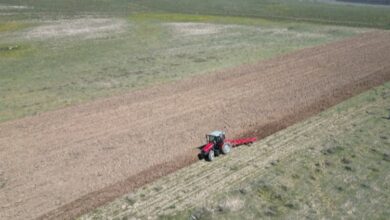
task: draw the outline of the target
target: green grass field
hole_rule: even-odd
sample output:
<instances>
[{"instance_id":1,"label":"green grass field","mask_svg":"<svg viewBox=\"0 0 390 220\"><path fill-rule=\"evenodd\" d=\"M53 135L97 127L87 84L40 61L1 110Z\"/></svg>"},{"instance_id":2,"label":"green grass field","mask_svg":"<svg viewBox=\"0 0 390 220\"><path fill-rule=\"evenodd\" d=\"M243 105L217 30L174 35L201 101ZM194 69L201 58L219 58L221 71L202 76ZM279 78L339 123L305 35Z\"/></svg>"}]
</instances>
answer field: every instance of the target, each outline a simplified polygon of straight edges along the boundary
<instances>
[{"instance_id":1,"label":"green grass field","mask_svg":"<svg viewBox=\"0 0 390 220\"><path fill-rule=\"evenodd\" d=\"M100 0L82 0L84 1L70 0L65 1L59 0L0 0L0 4L29 6L29 8L22 13L18 13L19 9L11 8L10 10L17 13L7 18L41 18L42 16L51 17L78 16L88 14L103 14L109 16L126 16L132 13L143 12L153 12L188 13L194 14L251 17L259 17L273 19L308 21L318 23L324 23L370 27L390 28L390 7L382 5L345 4L340 2L335 3L331 1L321 0L244 0L240 1L232 0L212 0L214 1L200 0L195 1L187 0L118 0L114 1ZM4 20L4 16L0 16L0 19Z\"/></svg>"},{"instance_id":2,"label":"green grass field","mask_svg":"<svg viewBox=\"0 0 390 220\"><path fill-rule=\"evenodd\" d=\"M269 58L299 49L337 40L367 31L367 29L284 20L272 20L260 18L229 16L229 12L224 16L184 14L179 3L174 11L179 13L168 13L159 2L150 6L147 1L104 1L100 0L72 1L46 1L42 0L32 1L6 1L2 0L0 7L0 122L36 114L108 96L117 95L152 84L176 80L181 78ZM243 15L249 2L242 5ZM204 7L205 3L199 2L199 7Z\"/></svg>"},{"instance_id":3,"label":"green grass field","mask_svg":"<svg viewBox=\"0 0 390 220\"><path fill-rule=\"evenodd\" d=\"M334 4L324 1L320 1L304 0L300 1L282 0L245 0L241 1L231 0L216 0L212 1L204 0L199 0L195 1L189 0L162 0L158 1L150 0L144 0L141 4L153 9L174 12L198 14L204 14L223 15L249 17L258 17L271 19L288 20L308 21L318 23L336 24L340 25L369 27L390 28L390 7L386 6L380 6L345 4Z\"/></svg>"},{"instance_id":4,"label":"green grass field","mask_svg":"<svg viewBox=\"0 0 390 220\"><path fill-rule=\"evenodd\" d=\"M148 1L128 0L109 1L103 0L64 1L60 0L0 0L0 122L36 114L104 97L121 94L138 88L157 83L161 83L237 65L255 62L299 49L337 40L367 31L367 29L342 26L343 25L387 28L390 20L390 7L367 6L306 1L262 1L246 0L242 1L224 0L207 1L169 0Z\"/></svg>"}]
</instances>

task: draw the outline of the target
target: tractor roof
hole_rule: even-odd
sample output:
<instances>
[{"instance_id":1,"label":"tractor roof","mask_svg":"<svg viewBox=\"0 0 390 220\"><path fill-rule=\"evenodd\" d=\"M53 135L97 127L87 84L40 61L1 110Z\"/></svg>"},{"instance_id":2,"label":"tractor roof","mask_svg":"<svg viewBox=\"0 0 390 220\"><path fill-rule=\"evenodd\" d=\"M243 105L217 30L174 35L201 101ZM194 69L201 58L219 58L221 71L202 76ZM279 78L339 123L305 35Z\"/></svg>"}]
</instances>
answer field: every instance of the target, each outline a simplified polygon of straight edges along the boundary
<instances>
[{"instance_id":1,"label":"tractor roof","mask_svg":"<svg viewBox=\"0 0 390 220\"><path fill-rule=\"evenodd\" d=\"M219 131L217 130L215 131L214 131L208 134L210 136L219 136L225 133L223 131Z\"/></svg>"}]
</instances>

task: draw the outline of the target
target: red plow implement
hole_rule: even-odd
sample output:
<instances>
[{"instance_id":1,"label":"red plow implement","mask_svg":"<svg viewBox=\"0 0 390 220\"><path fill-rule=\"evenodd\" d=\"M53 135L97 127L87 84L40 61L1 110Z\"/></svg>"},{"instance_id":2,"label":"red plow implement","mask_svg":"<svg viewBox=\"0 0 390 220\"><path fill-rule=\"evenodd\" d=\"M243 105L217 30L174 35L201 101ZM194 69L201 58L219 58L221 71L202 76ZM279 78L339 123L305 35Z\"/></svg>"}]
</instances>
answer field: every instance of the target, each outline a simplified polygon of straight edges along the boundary
<instances>
[{"instance_id":1,"label":"red plow implement","mask_svg":"<svg viewBox=\"0 0 390 220\"><path fill-rule=\"evenodd\" d=\"M246 145L251 144L257 140L254 136L253 138L245 138L239 139L229 140L225 140L226 143L230 143L232 147L237 147L241 145Z\"/></svg>"}]
</instances>

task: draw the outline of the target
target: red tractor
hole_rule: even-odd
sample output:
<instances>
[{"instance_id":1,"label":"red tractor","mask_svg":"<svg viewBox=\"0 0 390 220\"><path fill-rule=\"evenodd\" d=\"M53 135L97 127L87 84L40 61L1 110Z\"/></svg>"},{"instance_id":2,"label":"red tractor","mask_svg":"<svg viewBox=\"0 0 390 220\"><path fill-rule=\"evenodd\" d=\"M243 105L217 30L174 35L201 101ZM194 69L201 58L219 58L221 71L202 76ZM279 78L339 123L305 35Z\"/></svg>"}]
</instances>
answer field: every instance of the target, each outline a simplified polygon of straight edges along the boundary
<instances>
[{"instance_id":1,"label":"red tractor","mask_svg":"<svg viewBox=\"0 0 390 220\"><path fill-rule=\"evenodd\" d=\"M243 139L229 140L225 139L225 132L221 131L214 131L206 135L206 139L208 143L201 148L200 158L204 158L208 160L208 161L212 161L213 160L215 156L217 156L222 153L223 154L228 154L234 146L235 147L245 144L247 145L252 143L256 141L256 138L249 138Z\"/></svg>"}]
</instances>

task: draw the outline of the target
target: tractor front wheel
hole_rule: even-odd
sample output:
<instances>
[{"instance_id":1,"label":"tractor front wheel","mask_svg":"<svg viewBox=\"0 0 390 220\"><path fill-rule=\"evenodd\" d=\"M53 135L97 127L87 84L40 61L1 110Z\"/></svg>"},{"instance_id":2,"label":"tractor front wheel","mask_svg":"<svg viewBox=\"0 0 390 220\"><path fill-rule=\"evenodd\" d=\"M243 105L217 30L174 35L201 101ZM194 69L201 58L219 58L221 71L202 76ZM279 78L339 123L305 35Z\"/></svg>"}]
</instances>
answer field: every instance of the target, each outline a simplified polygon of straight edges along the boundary
<instances>
[{"instance_id":1,"label":"tractor front wheel","mask_svg":"<svg viewBox=\"0 0 390 220\"><path fill-rule=\"evenodd\" d=\"M214 150L210 150L207 157L208 161L212 161L214 159L215 155L214 154Z\"/></svg>"},{"instance_id":2,"label":"tractor front wheel","mask_svg":"<svg viewBox=\"0 0 390 220\"><path fill-rule=\"evenodd\" d=\"M231 145L227 143L225 143L222 147L222 153L224 154L228 154L231 150Z\"/></svg>"}]
</instances>

